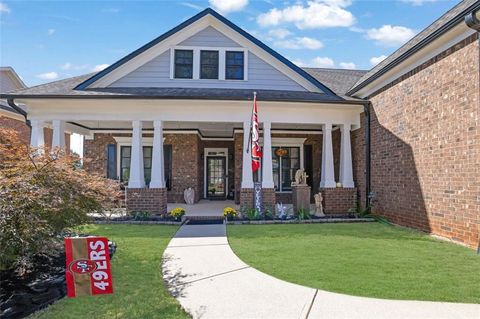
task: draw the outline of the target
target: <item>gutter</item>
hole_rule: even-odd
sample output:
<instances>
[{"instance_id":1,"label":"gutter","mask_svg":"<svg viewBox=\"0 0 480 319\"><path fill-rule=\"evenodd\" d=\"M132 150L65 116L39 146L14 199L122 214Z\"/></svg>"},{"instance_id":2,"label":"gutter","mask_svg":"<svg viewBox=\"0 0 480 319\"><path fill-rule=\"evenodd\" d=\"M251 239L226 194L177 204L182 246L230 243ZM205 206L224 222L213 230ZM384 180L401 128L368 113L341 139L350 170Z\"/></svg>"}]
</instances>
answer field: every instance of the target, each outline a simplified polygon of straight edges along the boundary
<instances>
[{"instance_id":1,"label":"gutter","mask_svg":"<svg viewBox=\"0 0 480 319\"><path fill-rule=\"evenodd\" d=\"M13 98L8 98L7 101L8 105L14 109L15 111L23 116L27 125L27 126L31 127L30 122L27 118L27 113L17 105L15 103Z\"/></svg>"},{"instance_id":2,"label":"gutter","mask_svg":"<svg viewBox=\"0 0 480 319\"><path fill-rule=\"evenodd\" d=\"M366 123L365 126L365 174L366 180L365 195L366 195L365 202L365 206L367 211L367 215L371 213L371 155L371 145L370 122L371 118L370 113L371 101L366 101L364 105L364 110Z\"/></svg>"},{"instance_id":3,"label":"gutter","mask_svg":"<svg viewBox=\"0 0 480 319\"><path fill-rule=\"evenodd\" d=\"M473 11L464 18L464 20L467 26L472 29L477 30L475 31L480 32L480 10L476 10L478 11Z\"/></svg>"}]
</instances>

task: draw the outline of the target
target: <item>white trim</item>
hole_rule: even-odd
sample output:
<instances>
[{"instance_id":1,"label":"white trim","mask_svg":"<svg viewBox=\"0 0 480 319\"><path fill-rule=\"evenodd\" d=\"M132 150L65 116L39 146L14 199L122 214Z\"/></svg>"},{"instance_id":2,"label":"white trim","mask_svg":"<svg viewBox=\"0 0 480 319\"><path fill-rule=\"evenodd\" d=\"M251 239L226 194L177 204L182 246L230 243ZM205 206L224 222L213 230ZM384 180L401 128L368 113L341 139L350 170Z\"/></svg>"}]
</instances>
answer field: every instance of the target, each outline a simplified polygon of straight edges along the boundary
<instances>
[{"instance_id":1,"label":"white trim","mask_svg":"<svg viewBox=\"0 0 480 319\"><path fill-rule=\"evenodd\" d=\"M234 137L202 137L200 133L196 130L184 131L173 130L163 129L164 135L173 134L196 134L201 140L210 141L234 141ZM94 140L94 134L131 134L133 130L90 130L90 135L85 135L86 139L90 140ZM143 134L153 134L153 130L143 130ZM143 137L147 139L151 137ZM123 138L121 137L114 137L115 138Z\"/></svg>"},{"instance_id":2,"label":"white trim","mask_svg":"<svg viewBox=\"0 0 480 319\"><path fill-rule=\"evenodd\" d=\"M170 49L170 79L176 81L208 80L231 81L248 81L248 49L243 47L217 47L195 46L175 46ZM175 62L174 55L175 50L189 50L193 51L193 70L192 79L178 78L174 77ZM242 80L228 79L225 78L226 66L226 51L235 51L244 53L244 76ZM218 79L201 79L200 76L201 51L216 51L219 53L218 66Z\"/></svg>"},{"instance_id":3,"label":"white trim","mask_svg":"<svg viewBox=\"0 0 480 319\"><path fill-rule=\"evenodd\" d=\"M118 136L113 136L116 142L116 155L117 176L118 179L121 180L121 147L124 146L132 146L132 137ZM142 137L142 146L152 146L153 148L153 137Z\"/></svg>"},{"instance_id":4,"label":"white trim","mask_svg":"<svg viewBox=\"0 0 480 319\"><path fill-rule=\"evenodd\" d=\"M207 162L208 152L223 152L226 154L224 155L211 155L214 156L221 156L225 157L225 161L226 165L225 170L225 199L228 195L229 190L228 187L229 183L228 174L228 168L229 170L228 163L229 159L228 155L228 148L204 148L204 180L204 198L207 198L207 191L208 187L207 182Z\"/></svg>"}]
</instances>

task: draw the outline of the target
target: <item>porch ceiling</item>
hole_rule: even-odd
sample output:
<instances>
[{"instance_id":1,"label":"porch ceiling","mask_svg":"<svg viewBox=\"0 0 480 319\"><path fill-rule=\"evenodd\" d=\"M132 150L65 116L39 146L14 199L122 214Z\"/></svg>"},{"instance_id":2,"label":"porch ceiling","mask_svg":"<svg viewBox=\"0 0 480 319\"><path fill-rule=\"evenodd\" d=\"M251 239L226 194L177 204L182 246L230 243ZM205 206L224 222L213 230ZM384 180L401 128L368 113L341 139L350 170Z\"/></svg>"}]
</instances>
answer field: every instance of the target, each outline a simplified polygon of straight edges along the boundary
<instances>
[{"instance_id":1,"label":"porch ceiling","mask_svg":"<svg viewBox=\"0 0 480 319\"><path fill-rule=\"evenodd\" d=\"M243 123L227 122L182 122L164 121L164 130L198 130L202 136L209 137L231 137L235 129L243 129ZM132 121L76 121L71 123L93 130L104 131L130 131L132 128ZM321 131L321 125L307 124L275 123L272 123L272 130L296 130ZM143 121L143 130L153 130L153 121Z\"/></svg>"}]
</instances>

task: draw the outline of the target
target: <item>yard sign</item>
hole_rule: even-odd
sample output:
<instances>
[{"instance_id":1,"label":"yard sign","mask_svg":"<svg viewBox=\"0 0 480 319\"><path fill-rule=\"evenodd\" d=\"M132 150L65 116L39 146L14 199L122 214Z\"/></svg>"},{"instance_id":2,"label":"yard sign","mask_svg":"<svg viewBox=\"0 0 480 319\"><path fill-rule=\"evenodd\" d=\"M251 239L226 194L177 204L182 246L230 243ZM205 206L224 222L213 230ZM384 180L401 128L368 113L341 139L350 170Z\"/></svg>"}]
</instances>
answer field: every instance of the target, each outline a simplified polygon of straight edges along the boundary
<instances>
[{"instance_id":1,"label":"yard sign","mask_svg":"<svg viewBox=\"0 0 480 319\"><path fill-rule=\"evenodd\" d=\"M109 294L113 293L112 280L110 265L110 260L108 246L108 239L104 237L80 237L76 238L65 238L66 266L66 272L67 294L70 298L81 296L105 294Z\"/></svg>"}]
</instances>

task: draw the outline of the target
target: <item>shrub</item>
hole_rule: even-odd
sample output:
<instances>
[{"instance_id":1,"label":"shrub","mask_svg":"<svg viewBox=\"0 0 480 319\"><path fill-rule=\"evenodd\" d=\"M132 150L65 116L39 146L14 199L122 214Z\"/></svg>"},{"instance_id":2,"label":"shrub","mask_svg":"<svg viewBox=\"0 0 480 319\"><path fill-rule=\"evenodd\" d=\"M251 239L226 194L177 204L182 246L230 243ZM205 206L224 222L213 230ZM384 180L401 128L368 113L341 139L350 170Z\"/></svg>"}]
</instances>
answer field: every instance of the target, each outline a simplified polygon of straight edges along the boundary
<instances>
[{"instance_id":1,"label":"shrub","mask_svg":"<svg viewBox=\"0 0 480 319\"><path fill-rule=\"evenodd\" d=\"M170 216L176 220L180 220L185 214L185 210L183 208L179 207L172 209L169 213Z\"/></svg>"},{"instance_id":2,"label":"shrub","mask_svg":"<svg viewBox=\"0 0 480 319\"><path fill-rule=\"evenodd\" d=\"M301 220L311 219L311 216L309 210L301 208L297 212L297 217L300 221Z\"/></svg>"},{"instance_id":3,"label":"shrub","mask_svg":"<svg viewBox=\"0 0 480 319\"><path fill-rule=\"evenodd\" d=\"M263 218L263 214L255 209L256 208L246 208L245 210L244 217L249 220L258 220Z\"/></svg>"},{"instance_id":4,"label":"shrub","mask_svg":"<svg viewBox=\"0 0 480 319\"><path fill-rule=\"evenodd\" d=\"M230 207L226 207L223 209L223 213L224 217L232 219L236 217L237 217L237 212L234 208Z\"/></svg>"},{"instance_id":5,"label":"shrub","mask_svg":"<svg viewBox=\"0 0 480 319\"><path fill-rule=\"evenodd\" d=\"M148 211L143 211L139 212L136 212L134 216L134 220L148 220L151 216L152 214Z\"/></svg>"},{"instance_id":6,"label":"shrub","mask_svg":"<svg viewBox=\"0 0 480 319\"><path fill-rule=\"evenodd\" d=\"M115 207L120 194L118 183L87 172L78 166L79 158L75 156L67 154L61 149L52 150L31 148L23 143L15 131L0 127L0 248L0 269L15 269L19 275L23 275L32 267L32 257L39 255L51 255L61 240L61 233L74 226L82 224L90 220L88 214L93 213L103 214L104 211Z\"/></svg>"}]
</instances>

